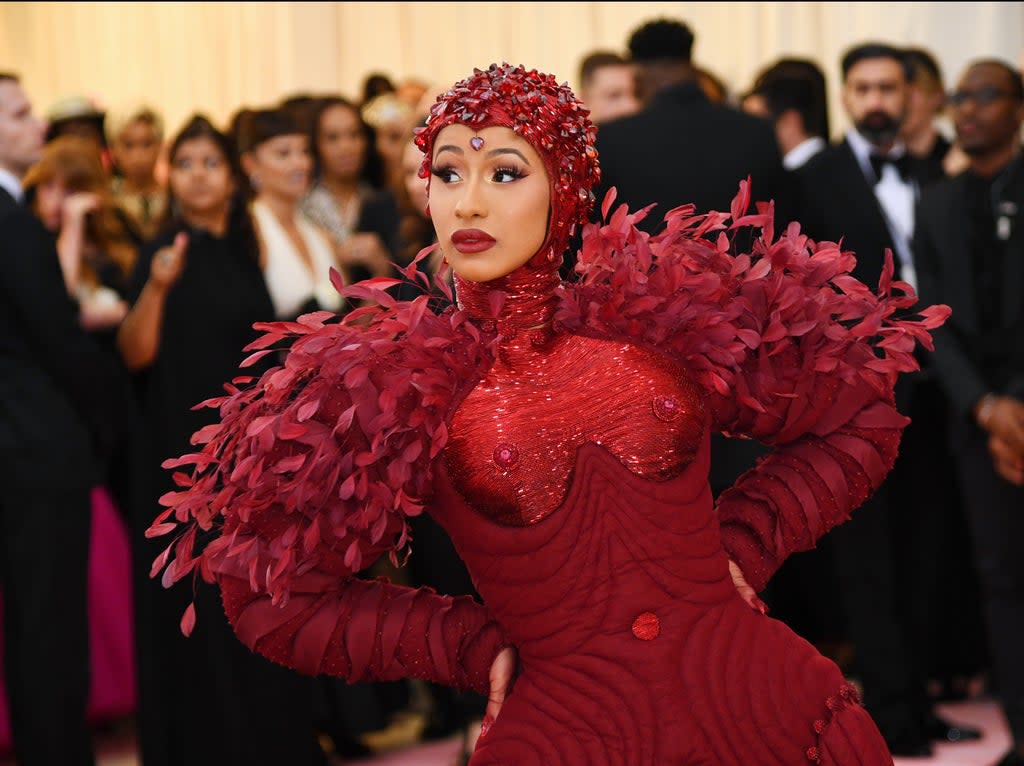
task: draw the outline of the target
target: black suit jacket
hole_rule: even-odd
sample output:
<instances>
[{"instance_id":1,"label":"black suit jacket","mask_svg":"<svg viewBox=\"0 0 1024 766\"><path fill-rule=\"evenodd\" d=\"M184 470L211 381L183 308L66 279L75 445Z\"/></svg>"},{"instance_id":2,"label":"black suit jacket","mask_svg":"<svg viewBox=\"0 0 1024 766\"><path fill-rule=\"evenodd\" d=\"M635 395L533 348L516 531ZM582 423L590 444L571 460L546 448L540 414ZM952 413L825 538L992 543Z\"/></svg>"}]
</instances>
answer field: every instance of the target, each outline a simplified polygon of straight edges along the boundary
<instances>
[{"instance_id":1,"label":"black suit jacket","mask_svg":"<svg viewBox=\"0 0 1024 766\"><path fill-rule=\"evenodd\" d=\"M799 191L799 219L802 225L802 231L816 241L842 242L843 250L853 250L857 260L853 275L872 288L876 287L883 268L886 248L892 249L897 277L899 273L899 262L888 226L872 185L866 178L849 143L845 140L822 151L796 172Z\"/></svg>"},{"instance_id":2,"label":"black suit jacket","mask_svg":"<svg viewBox=\"0 0 1024 766\"><path fill-rule=\"evenodd\" d=\"M657 206L639 226L650 232L656 231L668 210L683 204L694 203L698 214L714 210L728 212L742 180L751 177L752 202L775 199L777 220L791 220L792 213L788 181L771 124L730 107L710 103L696 83L683 83L658 92L643 112L599 126L596 145L602 172L593 219L599 218L601 201L609 187L617 188L616 206L624 201L633 211L655 202ZM729 486L768 449L755 441L727 439L715 434L710 480L716 494Z\"/></svg>"},{"instance_id":3,"label":"black suit jacket","mask_svg":"<svg viewBox=\"0 0 1024 766\"><path fill-rule=\"evenodd\" d=\"M696 83L683 83L658 92L641 113L600 125L596 145L603 176L597 189L596 219L605 193L611 186L617 189L616 205L626 201L632 211L654 202L658 205L640 227L654 232L666 212L679 205L694 203L699 214L713 210L728 212L741 180L751 176L752 201L776 199L777 219L790 219L792 206L786 197L787 185L778 147L770 123L732 108L710 103Z\"/></svg>"},{"instance_id":4,"label":"black suit jacket","mask_svg":"<svg viewBox=\"0 0 1024 766\"><path fill-rule=\"evenodd\" d=\"M99 479L99 468L116 435L112 398L118 390L116 367L79 325L77 306L66 292L53 240L39 221L0 188L0 393L0 480L5 484L25 488L49 486L88 487Z\"/></svg>"},{"instance_id":5,"label":"black suit jacket","mask_svg":"<svg viewBox=\"0 0 1024 766\"><path fill-rule=\"evenodd\" d=\"M1011 203L1016 210L1000 266L1001 305L999 326L983 330L979 325L975 270L968 242L967 199L967 173L936 183L923 191L918 207L914 251L922 301L929 304L944 303L952 307L952 314L943 327L934 331L935 344L934 365L941 384L947 392L957 413L966 418L979 398L989 392L1006 393L1024 401L1024 159L1017 158L998 201Z\"/></svg>"}]
</instances>

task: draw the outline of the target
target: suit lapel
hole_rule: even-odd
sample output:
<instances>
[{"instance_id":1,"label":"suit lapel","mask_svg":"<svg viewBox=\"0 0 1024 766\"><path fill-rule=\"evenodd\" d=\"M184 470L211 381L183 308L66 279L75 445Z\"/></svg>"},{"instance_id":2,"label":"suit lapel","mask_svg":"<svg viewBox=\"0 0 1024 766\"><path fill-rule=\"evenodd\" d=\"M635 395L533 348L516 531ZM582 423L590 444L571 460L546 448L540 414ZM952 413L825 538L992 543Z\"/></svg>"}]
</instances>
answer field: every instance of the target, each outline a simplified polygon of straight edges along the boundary
<instances>
[{"instance_id":1,"label":"suit lapel","mask_svg":"<svg viewBox=\"0 0 1024 766\"><path fill-rule=\"evenodd\" d=\"M860 240L880 243L883 249L888 248L892 250L895 267L895 278L900 279L900 264L884 214L871 184L865 176L856 157L848 142L845 138L840 145L842 179L836 179L837 183L845 183L852 206L852 217L861 233ZM858 260L867 259L878 263L878 268L870 270L874 273L881 273L884 254L880 249L877 253L858 253Z\"/></svg>"},{"instance_id":2,"label":"suit lapel","mask_svg":"<svg viewBox=\"0 0 1024 766\"><path fill-rule=\"evenodd\" d=\"M969 248L966 211L965 179L962 175L953 180L944 204L938 212L936 246L944 263L943 271L946 275L946 288L951 296L950 301L954 304L959 324L973 333L978 327L978 318L975 287L974 268L971 262L972 255Z\"/></svg>"},{"instance_id":3,"label":"suit lapel","mask_svg":"<svg viewBox=\"0 0 1024 766\"><path fill-rule=\"evenodd\" d=\"M10 208L16 208L21 207L17 201L7 190L0 186L0 211Z\"/></svg>"},{"instance_id":4,"label":"suit lapel","mask_svg":"<svg viewBox=\"0 0 1024 766\"><path fill-rule=\"evenodd\" d=\"M1014 212L1009 216L1012 222L1010 238L1004 251L1002 287L1002 311L1004 327L1009 327L1016 323L1020 316L1022 299L1021 292L1024 288L1024 170L1022 170L1022 162L1019 158L1015 163L1011 177L1001 199L1016 206Z\"/></svg>"}]
</instances>

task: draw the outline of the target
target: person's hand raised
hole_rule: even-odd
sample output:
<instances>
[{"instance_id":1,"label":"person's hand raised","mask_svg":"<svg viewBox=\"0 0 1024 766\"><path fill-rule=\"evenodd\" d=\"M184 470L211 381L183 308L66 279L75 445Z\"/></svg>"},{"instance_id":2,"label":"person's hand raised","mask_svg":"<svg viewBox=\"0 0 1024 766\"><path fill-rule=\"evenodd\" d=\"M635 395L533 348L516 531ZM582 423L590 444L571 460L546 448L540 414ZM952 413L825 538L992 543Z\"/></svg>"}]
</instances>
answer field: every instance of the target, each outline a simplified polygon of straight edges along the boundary
<instances>
[{"instance_id":1,"label":"person's hand raised","mask_svg":"<svg viewBox=\"0 0 1024 766\"><path fill-rule=\"evenodd\" d=\"M62 203L62 214L64 222L70 222L81 223L87 214L98 209L100 202L98 194L88 192L76 192L67 196Z\"/></svg>"},{"instance_id":2,"label":"person's hand raised","mask_svg":"<svg viewBox=\"0 0 1024 766\"><path fill-rule=\"evenodd\" d=\"M160 289L167 289L177 281L184 269L189 238L185 232L181 232L176 236L172 245L161 249L154 255L150 268L149 282Z\"/></svg>"}]
</instances>

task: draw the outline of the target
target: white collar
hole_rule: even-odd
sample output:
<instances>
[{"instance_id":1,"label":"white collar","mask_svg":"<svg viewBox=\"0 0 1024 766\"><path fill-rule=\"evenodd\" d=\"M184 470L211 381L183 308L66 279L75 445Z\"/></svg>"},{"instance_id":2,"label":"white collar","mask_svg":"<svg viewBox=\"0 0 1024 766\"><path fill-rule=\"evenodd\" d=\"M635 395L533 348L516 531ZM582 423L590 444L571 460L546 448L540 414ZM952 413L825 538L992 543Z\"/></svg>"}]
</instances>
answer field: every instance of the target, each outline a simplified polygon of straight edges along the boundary
<instances>
[{"instance_id":1,"label":"white collar","mask_svg":"<svg viewBox=\"0 0 1024 766\"><path fill-rule=\"evenodd\" d=\"M23 202L24 194L21 182L19 178L5 168L0 167L0 187L9 193L19 204Z\"/></svg>"},{"instance_id":2,"label":"white collar","mask_svg":"<svg viewBox=\"0 0 1024 766\"><path fill-rule=\"evenodd\" d=\"M826 147L826 141L821 137L816 136L806 139L786 153L782 160L785 170L794 170L804 165L812 157L821 151Z\"/></svg>"}]
</instances>

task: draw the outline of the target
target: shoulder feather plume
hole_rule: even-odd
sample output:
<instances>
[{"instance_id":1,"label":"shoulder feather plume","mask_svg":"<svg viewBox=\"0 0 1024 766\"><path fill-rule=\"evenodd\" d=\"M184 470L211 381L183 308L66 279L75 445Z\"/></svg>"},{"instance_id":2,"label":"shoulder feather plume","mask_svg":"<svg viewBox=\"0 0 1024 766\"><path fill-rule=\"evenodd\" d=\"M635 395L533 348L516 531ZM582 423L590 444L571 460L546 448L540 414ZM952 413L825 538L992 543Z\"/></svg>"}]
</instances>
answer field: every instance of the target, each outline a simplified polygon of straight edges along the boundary
<instances>
[{"instance_id":1,"label":"shoulder feather plume","mask_svg":"<svg viewBox=\"0 0 1024 766\"><path fill-rule=\"evenodd\" d=\"M410 301L396 301L387 291L401 280L380 277L345 288L334 273L335 286L348 298L369 303L340 318L329 312L312 313L293 321L254 325L265 334L246 348L253 352L243 367L268 354L283 354L283 361L256 380L241 378L226 388L228 394L196 405L219 409L220 421L197 432L191 441L200 450L165 462L180 489L160 498L166 509L146 533L151 537L179 533L153 564L153 576L162 568L165 587L197 570L210 582L218 565L248 572L253 591L270 593L276 603L287 599L290 578L330 562L339 576L358 572L387 550L394 556L409 540L406 519L422 512L431 486L432 463L447 442L447 424L455 407L493 360L490 342L459 310L431 313L427 294ZM429 253L426 249L406 271L407 279L429 283L415 265ZM443 276L435 280L442 291L449 291Z\"/></svg>"},{"instance_id":2,"label":"shoulder feather plume","mask_svg":"<svg viewBox=\"0 0 1024 766\"><path fill-rule=\"evenodd\" d=\"M883 394L890 393L898 373L916 370L915 344L933 349L930 330L940 326L951 312L947 306L919 307L911 285L893 280L892 253L886 253L886 266L875 291L850 275L856 257L836 243L811 241L794 222L775 239L773 203L757 203L757 214L750 214L750 179L742 181L729 213L715 212L698 215L691 204L670 210L657 234L650 235L635 226L649 213L650 207L631 213L623 204L608 218L616 193L612 188L601 206L605 223L586 225L577 267L579 281L565 286L556 319L570 331L629 340L679 359L701 382L711 398L720 430L780 444L798 437L812 424L801 412L817 418L823 409L809 400L829 396L836 386L822 385L824 379L850 382L858 376ZM752 241L750 248L738 248L738 241Z\"/></svg>"}]
</instances>

